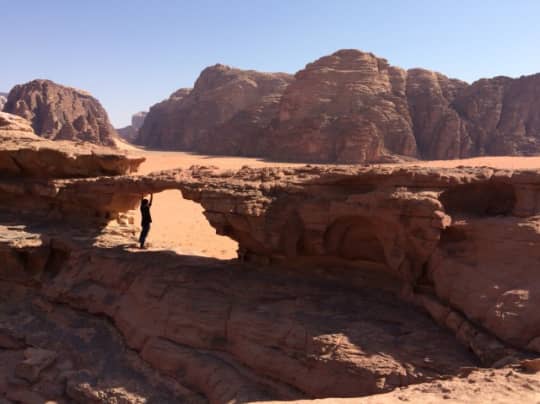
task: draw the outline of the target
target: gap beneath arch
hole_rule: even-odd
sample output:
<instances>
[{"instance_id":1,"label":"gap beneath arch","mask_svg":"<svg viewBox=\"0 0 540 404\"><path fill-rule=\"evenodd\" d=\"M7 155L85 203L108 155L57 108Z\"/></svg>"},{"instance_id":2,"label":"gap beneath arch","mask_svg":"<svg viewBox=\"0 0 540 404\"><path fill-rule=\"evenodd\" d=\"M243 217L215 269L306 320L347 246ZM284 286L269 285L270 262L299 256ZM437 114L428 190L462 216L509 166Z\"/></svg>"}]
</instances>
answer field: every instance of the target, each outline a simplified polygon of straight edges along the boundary
<instances>
[{"instance_id":1,"label":"gap beneath arch","mask_svg":"<svg viewBox=\"0 0 540 404\"><path fill-rule=\"evenodd\" d=\"M172 250L180 254L210 257L221 259L232 259L237 257L238 243L229 237L218 235L203 214L203 208L200 204L183 198L181 191L177 190L165 190L154 195L154 200L151 209L152 222L151 229L147 238L147 246L151 249L161 249ZM138 206L135 212L135 220L134 227L136 227L138 237L140 230L141 215Z\"/></svg>"}]
</instances>

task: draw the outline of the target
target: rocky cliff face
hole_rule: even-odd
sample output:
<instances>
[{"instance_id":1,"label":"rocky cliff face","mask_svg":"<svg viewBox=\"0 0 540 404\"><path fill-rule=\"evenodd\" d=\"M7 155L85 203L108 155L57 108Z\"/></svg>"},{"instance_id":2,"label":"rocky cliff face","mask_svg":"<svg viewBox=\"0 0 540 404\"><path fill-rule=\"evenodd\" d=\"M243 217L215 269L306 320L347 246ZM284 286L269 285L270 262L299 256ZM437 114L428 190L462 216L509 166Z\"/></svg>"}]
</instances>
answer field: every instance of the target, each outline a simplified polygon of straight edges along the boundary
<instances>
[{"instance_id":1,"label":"rocky cliff face","mask_svg":"<svg viewBox=\"0 0 540 404\"><path fill-rule=\"evenodd\" d=\"M106 112L98 101L89 94L83 91L60 85L48 80L35 80L28 83L15 86L10 92L4 108L5 112L18 115L30 121L35 132L40 136L54 140L72 140L85 141L102 145L113 146L116 133L110 123Z\"/></svg>"},{"instance_id":2,"label":"rocky cliff face","mask_svg":"<svg viewBox=\"0 0 540 404\"><path fill-rule=\"evenodd\" d=\"M253 89L254 73L217 66L209 68L202 73L194 93L181 102L175 96L153 107L152 124L144 128L138 142L152 147L169 148L238 155L254 155L294 161L354 163L389 161L402 158L449 159L488 155L527 155L540 152L538 141L540 126L538 122L540 74L514 79L502 77L481 80L471 85L425 69L403 70L372 54L354 50L342 50L309 64L291 79L278 83L273 91L264 95L256 102L242 102L244 92ZM215 77L238 77L225 86L219 80L205 79L206 74Z\"/></svg>"},{"instance_id":3,"label":"rocky cliff face","mask_svg":"<svg viewBox=\"0 0 540 404\"><path fill-rule=\"evenodd\" d=\"M237 69L221 65L216 65L205 69L197 80L193 90L183 89L176 92L168 99L152 107L141 129L137 142L148 146L157 148L193 150L208 153L241 154L245 151L254 152L243 142L257 143L251 138L260 136L260 132L268 125L277 109L277 101L291 79L289 75L277 73L262 73Z\"/></svg>"},{"instance_id":4,"label":"rocky cliff face","mask_svg":"<svg viewBox=\"0 0 540 404\"><path fill-rule=\"evenodd\" d=\"M116 130L121 137L129 142L134 142L138 136L139 130L142 126L144 122L147 112L142 111L133 115L131 121L131 125L118 129Z\"/></svg>"}]
</instances>

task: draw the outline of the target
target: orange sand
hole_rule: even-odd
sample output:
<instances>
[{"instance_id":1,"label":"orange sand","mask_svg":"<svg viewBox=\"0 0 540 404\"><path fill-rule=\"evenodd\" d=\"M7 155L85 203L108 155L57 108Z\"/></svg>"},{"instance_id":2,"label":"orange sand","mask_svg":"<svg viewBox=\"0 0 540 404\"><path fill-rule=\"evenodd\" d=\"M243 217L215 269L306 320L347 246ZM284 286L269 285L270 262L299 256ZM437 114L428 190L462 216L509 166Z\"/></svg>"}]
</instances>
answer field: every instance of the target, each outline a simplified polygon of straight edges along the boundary
<instances>
[{"instance_id":1,"label":"orange sand","mask_svg":"<svg viewBox=\"0 0 540 404\"><path fill-rule=\"evenodd\" d=\"M237 243L227 237L217 235L204 217L202 207L196 203L183 199L180 192L172 190L154 195L154 204L151 209L153 220L152 227L148 237L149 248L155 249L169 249L183 254L204 256L228 259L236 257ZM122 147L130 150L130 154L143 155L146 159L140 169L138 174L145 174L150 172L181 167L186 169L192 165L212 165L228 169L238 169L245 165L254 167L277 166L292 166L296 164L268 162L252 158L206 156L180 152L146 151L129 146ZM462 160L437 161L406 163L406 167L411 165L442 167L473 166L488 166L500 168L519 169L540 169L540 157L484 157ZM136 217L136 224L140 223L140 215L137 210Z\"/></svg>"}]
</instances>

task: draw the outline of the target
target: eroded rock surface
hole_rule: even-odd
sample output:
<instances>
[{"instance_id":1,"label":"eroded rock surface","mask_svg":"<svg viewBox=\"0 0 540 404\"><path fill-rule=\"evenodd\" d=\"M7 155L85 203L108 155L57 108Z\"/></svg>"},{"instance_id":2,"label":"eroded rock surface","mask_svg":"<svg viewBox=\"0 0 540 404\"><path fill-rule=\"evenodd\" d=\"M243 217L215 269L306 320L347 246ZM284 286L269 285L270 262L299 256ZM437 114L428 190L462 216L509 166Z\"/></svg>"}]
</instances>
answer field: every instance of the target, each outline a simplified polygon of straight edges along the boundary
<instances>
[{"instance_id":1,"label":"eroded rock surface","mask_svg":"<svg viewBox=\"0 0 540 404\"><path fill-rule=\"evenodd\" d=\"M538 365L540 327L538 281L535 265L540 238L538 222L540 179L539 172L468 168L448 169L340 166L222 170L206 167L166 171L143 176L119 175L71 178L65 169L38 176L39 170L3 170L0 179L0 350L0 399L27 402L244 402L363 396L394 391L392 397L414 397L418 390L436 402L442 398L432 392L439 385L443 398L465 396L444 394L452 385L473 396L475 385L470 369L481 364L498 368L511 365L534 371ZM239 260L229 262L181 255L166 251L135 250L135 230L126 216L139 202L141 193L180 189L184 197L201 203L208 219L218 232L239 241ZM62 143L37 138L25 120L2 113L5 155L9 158L30 145L37 163L49 155L39 144L53 144L61 156ZM522 376L520 369L517 377L523 389L536 388L538 378ZM504 382L503 374L479 372L480 376ZM106 161L108 156L94 153L92 159ZM496 397L515 397L496 390ZM89 165L88 175L100 174ZM123 162L131 168L140 162Z\"/></svg>"},{"instance_id":2,"label":"eroded rock surface","mask_svg":"<svg viewBox=\"0 0 540 404\"><path fill-rule=\"evenodd\" d=\"M129 252L122 249L90 249L80 236L70 240L41 235L35 226L2 228L0 243L0 258L9 264L0 271L0 285L7 285L23 294L33 293L43 297L52 306L67 306L82 312L110 318L123 336L127 345L154 369L214 403L255 401L275 399L287 400L308 397L354 396L378 393L445 374L455 374L460 367L475 365L474 359L452 336L410 305L400 301L390 293L366 289L361 292L330 282L310 281L277 268L261 270L244 264L202 258L177 256L166 252ZM87 331L89 348L98 331L96 322ZM33 371L33 380L38 381L40 370ZM116 360L124 362L120 351Z\"/></svg>"},{"instance_id":3,"label":"eroded rock surface","mask_svg":"<svg viewBox=\"0 0 540 404\"><path fill-rule=\"evenodd\" d=\"M102 147L81 142L74 142L64 141L54 142L37 136L28 121L15 115L0 112L0 178L26 177L41 178L89 177L103 175L118 175L135 171L145 158L132 158L121 152L106 147ZM24 184L18 181L19 186Z\"/></svg>"},{"instance_id":4,"label":"eroded rock surface","mask_svg":"<svg viewBox=\"0 0 540 404\"><path fill-rule=\"evenodd\" d=\"M510 346L538 351L540 318L533 309L538 305L537 274L530 267L539 251L538 212L537 195L540 190L540 175L536 172L470 168L457 169L324 167L314 167L288 169L243 169L237 172L226 172L203 168L163 172L143 177L124 177L53 181L33 198L34 209L93 219L119 217L120 213L136 207L140 193L180 188L184 197L202 203L208 219L218 232L239 241L241 259L291 266L308 273L310 265L350 268L350 274L344 275L348 283L355 283L356 269L369 269L375 278L381 274L390 275L409 297L421 304L442 324L450 328L487 363L492 363L508 353L504 345L495 340L486 344L490 332ZM377 282L381 285L392 284L384 279Z\"/></svg>"},{"instance_id":5,"label":"eroded rock surface","mask_svg":"<svg viewBox=\"0 0 540 404\"><path fill-rule=\"evenodd\" d=\"M114 146L114 138L117 134L110 123L106 112L98 101L87 92L55 83L49 80L35 80L28 83L15 86L10 92L3 111L18 115L30 121L34 130L39 136L54 140L65 140L84 141L107 146Z\"/></svg>"}]
</instances>

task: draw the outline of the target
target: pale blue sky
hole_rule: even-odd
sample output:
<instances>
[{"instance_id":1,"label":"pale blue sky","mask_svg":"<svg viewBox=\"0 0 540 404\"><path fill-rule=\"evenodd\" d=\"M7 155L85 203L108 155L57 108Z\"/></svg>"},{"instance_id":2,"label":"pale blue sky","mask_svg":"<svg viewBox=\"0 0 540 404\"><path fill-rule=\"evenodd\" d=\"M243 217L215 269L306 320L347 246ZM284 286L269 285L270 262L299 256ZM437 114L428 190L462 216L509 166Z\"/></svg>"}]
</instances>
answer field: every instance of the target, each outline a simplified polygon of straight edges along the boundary
<instances>
[{"instance_id":1,"label":"pale blue sky","mask_svg":"<svg viewBox=\"0 0 540 404\"><path fill-rule=\"evenodd\" d=\"M540 0L534 0L372 0L221 0L166 1L150 0L0 0L1 29L0 91L8 91L13 85L37 78L46 78L64 84L88 90L101 101L116 127L128 124L131 114L158 102L180 87L191 87L203 67L217 63L264 71L295 72L317 58L343 48L355 48L372 52L403 68L423 67L471 82L479 78L500 75L516 76L540 72Z\"/></svg>"}]
</instances>

